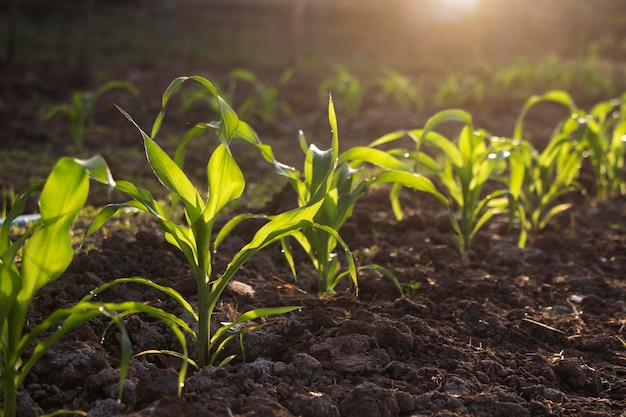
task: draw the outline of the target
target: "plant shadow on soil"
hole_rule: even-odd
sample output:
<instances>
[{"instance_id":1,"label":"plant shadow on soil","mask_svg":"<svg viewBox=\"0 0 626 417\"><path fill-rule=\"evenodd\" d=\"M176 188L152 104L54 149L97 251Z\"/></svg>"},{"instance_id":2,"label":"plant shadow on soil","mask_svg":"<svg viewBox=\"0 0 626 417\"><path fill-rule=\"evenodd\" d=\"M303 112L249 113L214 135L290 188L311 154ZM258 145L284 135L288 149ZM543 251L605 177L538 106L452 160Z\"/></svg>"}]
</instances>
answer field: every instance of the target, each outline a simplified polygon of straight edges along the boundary
<instances>
[{"instance_id":1,"label":"plant shadow on soil","mask_svg":"<svg viewBox=\"0 0 626 417\"><path fill-rule=\"evenodd\" d=\"M393 270L404 287L404 298L391 281L372 270L361 274L358 298L347 281L334 296L318 297L301 260L302 276L294 282L278 248L270 248L250 260L235 278L241 285L228 287L214 325L244 311L265 306L303 305L299 311L271 319L242 339L246 360L242 362L238 344L233 342L226 352L239 355L236 361L222 368L208 367L188 375L181 399L177 397L176 360L152 354L133 359L121 404L116 401L120 346L114 328L104 333L106 322L96 318L62 338L33 370L20 393L20 416L28 416L61 408L86 410L92 416L336 416L347 417L436 415L441 416L621 416L626 398L626 287L623 275L626 268L626 198L591 205L578 198L576 206L553 222L551 229L535 237L527 249L517 249L515 232L496 222L479 234L469 263L464 263L454 248L452 234L437 204L421 194L406 193L403 197L410 215L403 222L392 222L386 189L371 189L360 202L341 234L363 263L374 262ZM79 252L67 272L40 292L30 311L31 323L60 307L72 305L98 285L118 277L141 276L175 288L193 302L196 284L184 259L168 244L153 223L137 214L127 220L132 227L97 235L89 249ZM161 323L140 315L126 319L135 352L150 349L180 349L176 340ZM26 103L22 109L0 108L4 112L17 111L7 132L2 133L2 148L9 150L12 138L31 135L30 150L59 140L54 130L33 132L18 122L34 115ZM105 301L133 300L146 302L183 316L181 308L155 291L128 284L99 295ZM37 69L29 68L32 85L13 87L35 100L52 95ZM227 262L229 244L235 251L251 231L241 227L239 237L226 242L218 266ZM158 92L172 79L164 74ZM88 149L98 151L98 141L92 141ZM106 126L123 126L121 119ZM309 290L308 295L296 290L296 286Z\"/></svg>"}]
</instances>

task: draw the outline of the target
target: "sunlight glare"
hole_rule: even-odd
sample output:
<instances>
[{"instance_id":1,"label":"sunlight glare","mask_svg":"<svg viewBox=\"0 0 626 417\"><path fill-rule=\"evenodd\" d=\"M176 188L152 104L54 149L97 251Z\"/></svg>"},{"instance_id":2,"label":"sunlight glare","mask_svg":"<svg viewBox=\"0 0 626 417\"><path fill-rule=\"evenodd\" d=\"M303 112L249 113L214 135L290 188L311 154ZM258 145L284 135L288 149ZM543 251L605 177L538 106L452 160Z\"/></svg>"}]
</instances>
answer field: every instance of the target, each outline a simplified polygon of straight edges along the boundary
<instances>
[{"instance_id":1,"label":"sunlight glare","mask_svg":"<svg viewBox=\"0 0 626 417\"><path fill-rule=\"evenodd\" d=\"M434 5L433 15L440 20L445 20L452 21L461 19L475 10L479 6L480 0L437 0Z\"/></svg>"}]
</instances>

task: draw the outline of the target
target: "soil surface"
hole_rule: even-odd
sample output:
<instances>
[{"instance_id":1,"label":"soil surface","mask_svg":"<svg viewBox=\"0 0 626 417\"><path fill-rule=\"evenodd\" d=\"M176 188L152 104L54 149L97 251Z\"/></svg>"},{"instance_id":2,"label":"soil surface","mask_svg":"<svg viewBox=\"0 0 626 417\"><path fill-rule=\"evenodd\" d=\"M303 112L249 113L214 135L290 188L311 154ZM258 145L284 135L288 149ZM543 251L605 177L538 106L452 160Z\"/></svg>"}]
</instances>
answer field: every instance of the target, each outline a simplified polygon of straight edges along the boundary
<instances>
[{"instance_id":1,"label":"soil surface","mask_svg":"<svg viewBox=\"0 0 626 417\"><path fill-rule=\"evenodd\" d=\"M71 332L54 346L28 376L20 393L19 416L31 416L60 409L84 410L91 416L301 416L305 417L450 416L625 416L626 394L626 198L594 203L578 194L570 197L575 206L552 222L550 229L534 237L526 249L516 248L516 232L502 222L493 222L480 233L467 262L458 254L446 216L438 204L421 194L407 193L403 196L407 217L399 223L393 219L385 189L371 189L357 205L355 213L340 232L363 265L375 263L394 271L401 284L402 293L389 279L372 270L360 273L358 297L348 281L340 283L335 295L318 297L311 268L304 257L296 257L300 276L295 282L277 246L253 256L236 277L237 284L228 288L213 320L213 329L251 308L302 305L298 311L263 321L263 325L243 336L244 361L238 342L229 345L224 353L238 355L229 365L189 371L181 397L176 397L178 361L162 354L133 357L121 403L116 401L120 352L119 335L104 319L95 319ZM1 68L0 101L1 183L20 189L33 178L43 179L58 156L66 153L61 120L43 124L36 120L42 104L67 99L74 89L93 88L96 81L79 67L60 63L30 64ZM185 259L167 242L152 220L130 214L123 227L96 234L76 255L67 273L42 289L31 308L29 327L58 308L71 306L97 286L118 277L141 276L177 289L194 305L196 285ZM296 76L285 89L284 98L292 107L292 114L270 124L253 123L263 140L279 148L279 160L298 153L297 128L327 141L328 135L324 105L317 100L315 75ZM140 137L114 109L99 107L94 119L106 129L89 133L82 152L105 154L116 178L150 178L150 170L142 159ZM419 114L369 115L360 122L339 118L342 146L362 145L391 130L421 126L434 109L427 109ZM159 96L174 77L190 73L180 68L153 66L121 66L106 68L110 75L136 83L149 107L143 125L146 130L159 107ZM125 318L135 352L151 349L180 350L175 337L160 323L140 314ZM181 307L157 291L130 283L110 289L98 297L105 301L139 300L185 318ZM522 103L503 103L471 108L477 125L500 135L509 134ZM253 230L241 229L218 254L216 269L220 270ZM536 138L551 130L559 111L548 107L533 120ZM193 114L171 118L172 132L202 113L200 108ZM267 211L289 203L281 193L264 201ZM190 151L189 169L204 170L202 156ZM112 199L94 185L93 205ZM271 171L251 158L247 168ZM131 99L119 95L122 107L135 105ZM279 72L268 71L267 79L276 79Z\"/></svg>"}]
</instances>

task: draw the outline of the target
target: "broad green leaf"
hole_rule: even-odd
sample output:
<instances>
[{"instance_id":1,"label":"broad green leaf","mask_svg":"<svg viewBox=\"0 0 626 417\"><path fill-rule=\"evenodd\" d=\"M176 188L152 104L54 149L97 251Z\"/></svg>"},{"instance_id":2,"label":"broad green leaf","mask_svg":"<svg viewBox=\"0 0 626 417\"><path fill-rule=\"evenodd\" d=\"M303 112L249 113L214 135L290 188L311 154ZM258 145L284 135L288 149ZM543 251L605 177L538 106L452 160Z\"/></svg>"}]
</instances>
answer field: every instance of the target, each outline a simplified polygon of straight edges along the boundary
<instances>
[{"instance_id":1,"label":"broad green leaf","mask_svg":"<svg viewBox=\"0 0 626 417\"><path fill-rule=\"evenodd\" d=\"M62 158L54 167L45 184L40 197L39 202L43 225L41 229L35 232L25 244L22 257L22 277L25 282L19 297L20 303L29 303L35 291L62 273L67 267L71 261L73 254L69 233L71 224L75 217L85 204L89 188L89 180L83 168L73 160L69 158Z\"/></svg>"},{"instance_id":2,"label":"broad green leaf","mask_svg":"<svg viewBox=\"0 0 626 417\"><path fill-rule=\"evenodd\" d=\"M354 161L371 163L382 168L394 170L406 170L406 165L387 152L378 149L367 147L356 146L347 150L340 155L338 163L341 164L345 162L350 162Z\"/></svg>"},{"instance_id":3,"label":"broad green leaf","mask_svg":"<svg viewBox=\"0 0 626 417\"><path fill-rule=\"evenodd\" d=\"M404 171L385 171L372 180L371 181L372 184L381 183L391 183L400 185L421 191L427 192L437 198L444 206L448 207L448 200L440 193L438 191L431 180L421 175Z\"/></svg>"},{"instance_id":4,"label":"broad green leaf","mask_svg":"<svg viewBox=\"0 0 626 417\"><path fill-rule=\"evenodd\" d=\"M95 156L91 158L86 160L76 159L73 160L80 165L88 173L89 177L103 184L109 185L112 189L116 185L109 168L105 160L100 156Z\"/></svg>"},{"instance_id":5,"label":"broad green leaf","mask_svg":"<svg viewBox=\"0 0 626 417\"><path fill-rule=\"evenodd\" d=\"M179 196L182 200L190 216L192 221L198 218L204 209L204 205L199 194L191 182L179 166L149 137L145 137L144 142L147 157L153 171L161 183L169 190Z\"/></svg>"},{"instance_id":6,"label":"broad green leaf","mask_svg":"<svg viewBox=\"0 0 626 417\"><path fill-rule=\"evenodd\" d=\"M225 145L221 144L214 152L211 157L207 169L209 189L209 196L206 208L203 214L205 223L212 222L221 210L230 202L240 197L244 190L245 186L245 180L242 172L232 156L229 149Z\"/></svg>"},{"instance_id":7,"label":"broad green leaf","mask_svg":"<svg viewBox=\"0 0 626 417\"><path fill-rule=\"evenodd\" d=\"M418 145L427 144L437 147L444 152L444 156L451 161L454 165L459 167L463 165L464 161L463 157L459 149L449 140L444 136L440 134L431 134L437 132L429 132L424 129L419 131L409 132L409 136L413 138ZM419 136L415 136L416 132L419 132Z\"/></svg>"},{"instance_id":8,"label":"broad green leaf","mask_svg":"<svg viewBox=\"0 0 626 417\"><path fill-rule=\"evenodd\" d=\"M305 175L310 195L311 202L321 198L327 193L330 179L335 167L336 159L332 149L325 150L321 150L313 144L310 145L306 160Z\"/></svg>"}]
</instances>

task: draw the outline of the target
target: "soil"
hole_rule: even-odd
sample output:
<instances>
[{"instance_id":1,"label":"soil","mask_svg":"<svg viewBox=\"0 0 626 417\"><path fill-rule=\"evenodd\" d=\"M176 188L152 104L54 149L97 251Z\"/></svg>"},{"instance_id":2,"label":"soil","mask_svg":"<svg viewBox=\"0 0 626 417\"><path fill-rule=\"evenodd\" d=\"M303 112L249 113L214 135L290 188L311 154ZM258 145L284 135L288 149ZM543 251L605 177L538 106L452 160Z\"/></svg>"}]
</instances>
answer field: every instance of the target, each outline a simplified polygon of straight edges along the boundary
<instances>
[{"instance_id":1,"label":"soil","mask_svg":"<svg viewBox=\"0 0 626 417\"><path fill-rule=\"evenodd\" d=\"M62 338L27 377L20 395L19 416L31 416L60 409L84 410L91 416L301 416L305 417L444 416L625 416L626 392L626 232L626 199L622 197L598 203L577 195L570 197L575 206L553 222L548 230L534 237L526 249L516 248L516 232L495 221L480 233L467 262L458 253L441 207L422 194L406 193L403 198L408 216L401 223L393 220L385 189L370 189L341 233L362 264L376 263L393 270L402 285L403 293L387 278L371 270L360 274L358 297L349 282L342 282L333 296L318 296L306 259L297 259L301 276L294 282L278 247L271 248L252 258L235 278L236 282L224 295L213 327L255 307L298 305L302 309L264 321L261 327L243 336L244 360L237 342L228 346L226 354L238 355L229 365L190 371L180 398L176 396L178 362L162 354L133 357L122 401L116 402L120 350L118 334L104 319L94 319ZM2 184L20 188L33 178L44 178L56 158L66 152L61 120L44 124L37 121L38 109L44 104L67 99L72 90L94 87L94 79L78 66L61 63L27 63L2 67L0 91L0 148L3 157ZM57 308L73 305L97 285L119 277L141 276L178 290L194 304L195 282L182 256L171 246L151 220L132 214L124 227L106 229L79 250L67 272L39 292L28 315L31 326ZM298 127L322 139L328 136L323 105L316 99L315 74L306 74L293 79L283 92L293 111L275 123L254 125L263 140L279 146L280 155L299 152L295 139ZM95 122L107 129L90 133L83 152L105 154L116 178L149 176L138 135L114 109L98 108ZM367 143L383 133L405 127L418 127L436 109L428 108L419 114L369 115L361 122L339 118L342 146ZM148 114L157 114L160 94L174 77L190 72L171 66L117 66L106 67L109 74L136 83L148 105ZM138 314L126 318L135 353L148 349L180 349L176 339L160 322ZM468 107L479 126L501 135L509 133L522 103L508 103ZM180 307L158 292L128 283L101 294L102 301L140 300L184 317ZM546 106L532 121L536 138L549 130L559 111ZM218 255L218 270L253 230L241 229ZM101 204L112 199L94 185L90 203ZM202 112L197 112L170 120L172 132ZM190 151L189 169L203 169L201 155ZM265 200L267 210L285 203L282 193ZM134 102L120 95L124 105L132 107ZM257 161L246 166L256 170ZM148 128L151 116L141 125ZM268 69L268 79L277 79Z\"/></svg>"}]
</instances>

